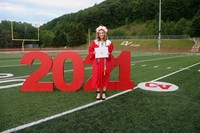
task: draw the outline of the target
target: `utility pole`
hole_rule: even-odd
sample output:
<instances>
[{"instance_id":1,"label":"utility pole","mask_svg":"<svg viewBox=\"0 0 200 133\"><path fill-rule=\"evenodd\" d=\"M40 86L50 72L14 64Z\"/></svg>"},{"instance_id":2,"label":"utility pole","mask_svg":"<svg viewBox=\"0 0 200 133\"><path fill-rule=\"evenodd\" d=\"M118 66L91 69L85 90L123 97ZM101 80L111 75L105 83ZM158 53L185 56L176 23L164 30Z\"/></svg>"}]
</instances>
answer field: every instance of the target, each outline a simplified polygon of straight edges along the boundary
<instances>
[{"instance_id":1,"label":"utility pole","mask_svg":"<svg viewBox=\"0 0 200 133\"><path fill-rule=\"evenodd\" d=\"M161 0L159 2L159 29L158 42L158 49L160 52L161 39Z\"/></svg>"},{"instance_id":2,"label":"utility pole","mask_svg":"<svg viewBox=\"0 0 200 133\"><path fill-rule=\"evenodd\" d=\"M88 45L89 47L91 42L90 41L90 29L88 27Z\"/></svg>"}]
</instances>

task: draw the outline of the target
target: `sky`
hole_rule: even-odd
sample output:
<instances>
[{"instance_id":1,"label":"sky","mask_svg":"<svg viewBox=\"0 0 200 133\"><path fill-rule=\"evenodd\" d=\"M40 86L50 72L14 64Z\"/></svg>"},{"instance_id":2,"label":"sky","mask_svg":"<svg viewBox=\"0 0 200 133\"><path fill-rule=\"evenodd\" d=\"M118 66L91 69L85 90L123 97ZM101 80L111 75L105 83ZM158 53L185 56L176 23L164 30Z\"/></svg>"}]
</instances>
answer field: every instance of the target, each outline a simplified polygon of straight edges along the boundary
<instances>
[{"instance_id":1,"label":"sky","mask_svg":"<svg viewBox=\"0 0 200 133\"><path fill-rule=\"evenodd\" d=\"M0 0L0 22L3 20L10 20L20 22L26 22L36 26L37 25L41 25L50 21L65 14L74 13L89 7L93 6L102 2L106 0Z\"/></svg>"}]
</instances>

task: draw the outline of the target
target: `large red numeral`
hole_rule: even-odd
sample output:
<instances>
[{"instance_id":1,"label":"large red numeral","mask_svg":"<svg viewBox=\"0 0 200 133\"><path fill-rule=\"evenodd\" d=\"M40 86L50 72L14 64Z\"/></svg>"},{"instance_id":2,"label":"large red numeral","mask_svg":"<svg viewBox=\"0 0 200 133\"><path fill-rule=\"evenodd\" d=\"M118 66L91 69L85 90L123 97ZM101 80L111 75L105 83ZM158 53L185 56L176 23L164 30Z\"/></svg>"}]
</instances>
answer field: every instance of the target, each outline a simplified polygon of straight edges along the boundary
<instances>
[{"instance_id":1,"label":"large red numeral","mask_svg":"<svg viewBox=\"0 0 200 133\"><path fill-rule=\"evenodd\" d=\"M115 60L113 56L111 56L112 65L112 69L111 70L115 69L114 68L114 67L119 66L119 81L111 81L109 82L107 90L122 90L133 89L134 85L134 82L130 80L130 51L122 51L120 55L119 55ZM87 81L85 84L84 89L84 90L89 91L87 90L92 90L91 85L92 79L92 75ZM87 64L92 64L92 61L90 59L89 54L85 59L84 63Z\"/></svg>"},{"instance_id":2,"label":"large red numeral","mask_svg":"<svg viewBox=\"0 0 200 133\"><path fill-rule=\"evenodd\" d=\"M89 91L87 90L92 90L91 86L92 80L92 76L90 77L89 78L86 82L84 86L84 90ZM90 55L87 55L84 61L84 64L92 64L92 60L90 60Z\"/></svg>"},{"instance_id":3,"label":"large red numeral","mask_svg":"<svg viewBox=\"0 0 200 133\"><path fill-rule=\"evenodd\" d=\"M57 88L62 91L74 91L79 90L84 80L84 67L83 62L81 56L74 52L61 52L63 53L59 53L55 58L54 61L53 70L52 68L53 73L53 77L54 83ZM67 84L64 79L64 63L66 59L70 59L72 61L74 73L73 79L71 84Z\"/></svg>"},{"instance_id":4,"label":"large red numeral","mask_svg":"<svg viewBox=\"0 0 200 133\"><path fill-rule=\"evenodd\" d=\"M131 81L130 78L130 51L122 51L120 55L115 59L115 67L118 66L119 66L119 81L110 81L108 85L108 89L111 90L122 90L133 89L134 85L134 81Z\"/></svg>"},{"instance_id":5,"label":"large red numeral","mask_svg":"<svg viewBox=\"0 0 200 133\"><path fill-rule=\"evenodd\" d=\"M83 62L81 56L74 52L63 52L58 54L54 59L54 65L51 58L48 54L47 54L43 52L29 52L31 53L27 53L22 57L21 64L23 64L32 65L33 61L37 59L41 61L41 66L33 73L26 80L23 85L21 89L21 91L30 92L48 92L53 91L53 83L51 82L38 82L41 78L45 76L50 70L53 63L52 74L54 83L57 88L62 91L75 91L79 89L84 81L84 64L91 64L92 64L92 62L89 58L89 54L85 59L84 63L83 65ZM134 85L134 82L130 80L130 51L122 51L121 54L115 59L111 54L111 71L117 66L119 66L119 80L117 81L110 81L108 85L108 90L122 90L133 89ZM66 59L71 59L73 66L73 79L71 84L67 84L64 79L64 63ZM90 77L86 83L84 87L84 90L92 90L90 86L91 86L92 77Z\"/></svg>"},{"instance_id":6,"label":"large red numeral","mask_svg":"<svg viewBox=\"0 0 200 133\"><path fill-rule=\"evenodd\" d=\"M53 91L53 83L51 82L38 82L41 78L45 76L50 70L52 66L52 61L51 57L47 54L42 52L29 52L31 53L27 53L22 57L21 64L23 64L32 65L33 61L37 59L41 61L41 66L33 73L27 78L22 86L21 91L28 92L49 92Z\"/></svg>"}]
</instances>

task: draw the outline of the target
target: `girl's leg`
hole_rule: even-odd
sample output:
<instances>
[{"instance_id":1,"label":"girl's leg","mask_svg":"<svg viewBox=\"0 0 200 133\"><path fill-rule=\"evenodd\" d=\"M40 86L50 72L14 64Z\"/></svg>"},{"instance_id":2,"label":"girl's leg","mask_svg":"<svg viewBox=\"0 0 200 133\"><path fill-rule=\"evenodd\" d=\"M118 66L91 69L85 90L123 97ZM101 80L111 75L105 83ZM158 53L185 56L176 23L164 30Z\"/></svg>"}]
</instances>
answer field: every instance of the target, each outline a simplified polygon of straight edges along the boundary
<instances>
[{"instance_id":1,"label":"girl's leg","mask_svg":"<svg viewBox=\"0 0 200 133\"><path fill-rule=\"evenodd\" d=\"M96 93L96 100L100 100L101 99L100 90L101 89L97 88Z\"/></svg>"},{"instance_id":2,"label":"girl's leg","mask_svg":"<svg viewBox=\"0 0 200 133\"><path fill-rule=\"evenodd\" d=\"M106 98L106 87L104 87L103 90L102 96L102 100L105 100Z\"/></svg>"}]
</instances>

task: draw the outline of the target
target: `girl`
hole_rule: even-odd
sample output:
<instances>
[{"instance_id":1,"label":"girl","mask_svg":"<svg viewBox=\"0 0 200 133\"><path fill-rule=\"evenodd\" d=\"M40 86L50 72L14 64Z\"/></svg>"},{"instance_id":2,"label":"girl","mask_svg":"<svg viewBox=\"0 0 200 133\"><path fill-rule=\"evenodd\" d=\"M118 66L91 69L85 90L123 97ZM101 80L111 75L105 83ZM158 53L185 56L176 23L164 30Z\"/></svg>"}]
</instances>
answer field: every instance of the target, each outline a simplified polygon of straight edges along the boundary
<instances>
[{"instance_id":1,"label":"girl","mask_svg":"<svg viewBox=\"0 0 200 133\"><path fill-rule=\"evenodd\" d=\"M96 99L99 100L101 99L104 100L106 99L106 91L108 84L110 76L110 72L111 60L110 56L112 52L114 47L113 48L113 44L109 39L108 41L107 35L108 29L104 26L99 26L96 30L96 38L90 45L89 50L90 58L93 62L92 75L92 81L91 88L96 89ZM99 48L101 47L107 47L108 49L108 57L102 58L95 58L95 53L96 55L95 48ZM101 96L100 90L102 90L102 94Z\"/></svg>"}]
</instances>

